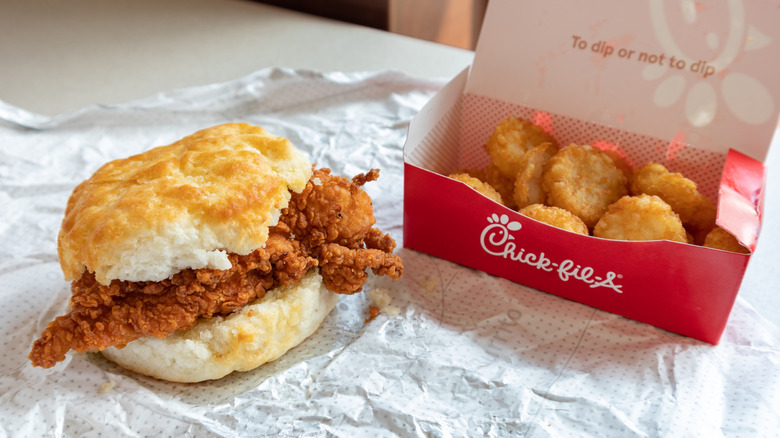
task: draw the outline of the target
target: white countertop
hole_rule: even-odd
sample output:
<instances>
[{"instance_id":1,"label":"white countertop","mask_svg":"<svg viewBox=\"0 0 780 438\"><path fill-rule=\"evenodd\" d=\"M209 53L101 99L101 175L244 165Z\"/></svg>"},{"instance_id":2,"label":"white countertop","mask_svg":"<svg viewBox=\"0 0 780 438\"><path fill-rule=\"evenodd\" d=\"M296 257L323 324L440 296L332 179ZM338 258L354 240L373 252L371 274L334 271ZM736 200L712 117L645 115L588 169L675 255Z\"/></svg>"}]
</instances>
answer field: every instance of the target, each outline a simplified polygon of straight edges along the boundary
<instances>
[{"instance_id":1,"label":"white countertop","mask_svg":"<svg viewBox=\"0 0 780 438\"><path fill-rule=\"evenodd\" d=\"M473 52L365 27L330 20L251 2L228 0L114 0L110 1L76 0L65 2L54 0L13 0L0 3L0 100L36 113L54 115L94 103L105 104L122 103L172 89L232 80L266 67L286 67L330 71L370 71L394 69L416 76L450 78L471 63Z\"/></svg>"}]
</instances>

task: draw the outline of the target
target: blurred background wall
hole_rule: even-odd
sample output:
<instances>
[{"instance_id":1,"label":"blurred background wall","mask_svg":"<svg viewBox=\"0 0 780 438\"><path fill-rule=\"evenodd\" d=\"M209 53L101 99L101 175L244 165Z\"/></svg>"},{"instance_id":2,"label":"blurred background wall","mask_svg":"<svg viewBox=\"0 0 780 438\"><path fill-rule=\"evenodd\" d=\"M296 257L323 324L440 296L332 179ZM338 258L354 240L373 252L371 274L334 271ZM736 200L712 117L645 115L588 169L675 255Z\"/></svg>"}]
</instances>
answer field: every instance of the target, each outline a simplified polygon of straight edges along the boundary
<instances>
[{"instance_id":1,"label":"blurred background wall","mask_svg":"<svg viewBox=\"0 0 780 438\"><path fill-rule=\"evenodd\" d=\"M254 0L265 3L324 17L370 27L417 38L467 49L474 49L484 15L487 0Z\"/></svg>"}]
</instances>

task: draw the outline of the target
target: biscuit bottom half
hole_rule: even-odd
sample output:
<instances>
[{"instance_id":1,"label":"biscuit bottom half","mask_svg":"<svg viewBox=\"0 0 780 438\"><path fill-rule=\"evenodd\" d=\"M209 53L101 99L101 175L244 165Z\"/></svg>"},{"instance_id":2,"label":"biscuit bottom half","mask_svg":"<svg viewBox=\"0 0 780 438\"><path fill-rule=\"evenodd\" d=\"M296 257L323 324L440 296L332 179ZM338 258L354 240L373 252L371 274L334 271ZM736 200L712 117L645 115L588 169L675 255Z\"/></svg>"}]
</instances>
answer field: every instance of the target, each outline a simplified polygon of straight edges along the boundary
<instances>
[{"instance_id":1,"label":"biscuit bottom half","mask_svg":"<svg viewBox=\"0 0 780 438\"><path fill-rule=\"evenodd\" d=\"M310 270L299 282L271 289L264 296L228 315L201 319L193 328L178 331L164 338L150 337L141 338L128 344L123 348L109 347L102 351L103 356L125 368L142 374L173 382L196 382L224 377L234 371L247 371L278 358L313 334L338 302L338 294L329 291L322 284L322 277L314 270Z\"/></svg>"}]
</instances>

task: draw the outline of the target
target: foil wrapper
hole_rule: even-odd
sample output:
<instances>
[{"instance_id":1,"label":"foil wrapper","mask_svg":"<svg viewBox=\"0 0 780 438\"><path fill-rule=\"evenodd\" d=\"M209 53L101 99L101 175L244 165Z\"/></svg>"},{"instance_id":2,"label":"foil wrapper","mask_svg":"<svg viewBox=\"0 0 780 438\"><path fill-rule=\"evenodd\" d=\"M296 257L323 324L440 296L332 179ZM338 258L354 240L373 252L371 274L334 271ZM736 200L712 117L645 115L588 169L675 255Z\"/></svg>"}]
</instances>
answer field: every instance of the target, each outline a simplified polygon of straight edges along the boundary
<instances>
[{"instance_id":1,"label":"foil wrapper","mask_svg":"<svg viewBox=\"0 0 780 438\"><path fill-rule=\"evenodd\" d=\"M497 436L768 436L780 429L780 330L740 297L719 346L702 343L404 248L397 249L406 267L399 282L371 276L364 289L392 299L376 318L365 321L374 302L369 292L344 297L314 335L279 359L250 372L234 373L220 380L191 384L164 382L123 370L96 353L73 354L52 369L32 368L27 357L32 343L50 320L66 311L70 292L57 263L56 240L68 196L76 185L106 162L172 142L199 129L225 122L250 122L289 139L316 163L346 177L375 168L381 169L379 180L365 186L373 201L378 227L402 243L403 146L409 121L445 82L408 77L398 72L328 73L274 68L225 83L173 91L117 106L92 106L49 119L0 102L0 329L3 351L0 361L0 436L178 436Z\"/></svg>"}]
</instances>

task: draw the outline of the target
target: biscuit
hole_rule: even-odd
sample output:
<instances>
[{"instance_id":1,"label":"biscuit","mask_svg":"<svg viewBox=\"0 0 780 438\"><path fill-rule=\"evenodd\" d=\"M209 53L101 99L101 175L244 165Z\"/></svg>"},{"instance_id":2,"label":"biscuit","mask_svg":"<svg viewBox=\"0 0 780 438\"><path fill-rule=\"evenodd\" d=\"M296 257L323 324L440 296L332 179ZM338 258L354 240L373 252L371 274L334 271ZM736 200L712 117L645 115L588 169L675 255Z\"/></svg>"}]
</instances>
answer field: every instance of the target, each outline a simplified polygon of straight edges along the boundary
<instances>
[{"instance_id":1,"label":"biscuit","mask_svg":"<svg viewBox=\"0 0 780 438\"><path fill-rule=\"evenodd\" d=\"M226 316L202 319L191 329L178 331L164 338L146 337L133 341L123 348L109 347L102 351L103 356L125 368L142 374L173 382L196 382L221 378L235 371L247 371L278 358L313 334L338 301L338 294L328 291L322 284L322 277L313 269L301 281L289 286L272 289L261 298Z\"/></svg>"},{"instance_id":2,"label":"biscuit","mask_svg":"<svg viewBox=\"0 0 780 438\"><path fill-rule=\"evenodd\" d=\"M231 267L227 253L244 255L262 246L268 236L268 227L274 225L290 198L290 190L301 191L312 174L312 166L308 159L286 139L272 135L260 127L237 123L221 125L199 131L170 145L157 147L140 154L107 163L76 188L69 199L58 239L59 258L66 280L76 281L85 270L93 272L101 284L108 285L112 280L135 281L161 281L183 269L226 269Z\"/></svg>"}]
</instances>

